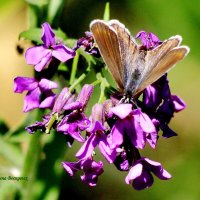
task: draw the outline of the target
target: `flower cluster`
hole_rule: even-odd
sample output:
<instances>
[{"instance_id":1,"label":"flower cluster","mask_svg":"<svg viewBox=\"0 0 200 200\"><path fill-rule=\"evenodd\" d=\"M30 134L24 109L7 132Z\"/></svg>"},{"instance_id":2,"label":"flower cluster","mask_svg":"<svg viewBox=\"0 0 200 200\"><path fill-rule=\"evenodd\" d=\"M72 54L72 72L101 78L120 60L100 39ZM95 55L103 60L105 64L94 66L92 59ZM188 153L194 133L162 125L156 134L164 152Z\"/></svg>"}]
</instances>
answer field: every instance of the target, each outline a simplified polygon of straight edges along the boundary
<instances>
[{"instance_id":1,"label":"flower cluster","mask_svg":"<svg viewBox=\"0 0 200 200\"><path fill-rule=\"evenodd\" d=\"M52 128L66 136L68 146L71 147L75 141L80 143L81 147L76 154L77 162L71 162L63 161L62 164L67 173L73 177L77 171L82 171L81 180L91 186L97 185L98 178L103 172L103 161L95 161L95 153L97 148L109 164L114 164L119 171L128 171L125 182L132 185L136 190L141 190L150 187L153 183L153 174L160 179L165 180L170 179L171 175L164 169L160 163L141 156L139 151L145 148L147 143L155 150L159 135L157 134L161 129L163 137L168 138L177 135L173 130L169 128L169 123L175 113L185 109L185 103L178 96L171 94L168 81L166 74L143 91L142 98L135 99L134 103L124 103L112 93L104 102L93 104L91 115L87 116L85 112L94 88L94 84L84 84L78 96L72 87L64 87L58 96L51 90L59 88L59 85L48 78L47 73L42 73L42 71L47 70L51 67L50 64L55 58L62 63L74 58L77 50L82 47L89 54L96 57L100 56L98 49L94 44L94 38L90 32L86 32L86 37L80 38L72 49L68 47L63 43L57 43L55 35L53 31L48 23L44 23L42 26L43 33L41 38L44 44L32 47L27 50L25 56L27 63L34 66L37 73L40 73L35 78L21 77L14 78L14 91L20 93L27 91L24 102L24 113L37 108L48 108L52 111L43 116L43 120L29 126L25 129L31 134L35 133L38 129L49 134ZM141 39L141 48L148 50L157 47L161 42L153 33L148 33L141 31L135 37Z\"/></svg>"}]
</instances>

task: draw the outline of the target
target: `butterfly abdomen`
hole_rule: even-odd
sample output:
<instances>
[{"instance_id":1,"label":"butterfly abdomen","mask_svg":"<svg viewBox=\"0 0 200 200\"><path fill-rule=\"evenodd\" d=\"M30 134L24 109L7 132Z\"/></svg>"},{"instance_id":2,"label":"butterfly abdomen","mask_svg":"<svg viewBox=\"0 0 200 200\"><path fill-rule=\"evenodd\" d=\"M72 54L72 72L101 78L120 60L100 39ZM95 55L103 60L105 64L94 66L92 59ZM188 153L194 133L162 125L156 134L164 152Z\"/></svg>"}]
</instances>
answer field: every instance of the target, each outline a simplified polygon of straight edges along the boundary
<instances>
[{"instance_id":1,"label":"butterfly abdomen","mask_svg":"<svg viewBox=\"0 0 200 200\"><path fill-rule=\"evenodd\" d=\"M144 70L145 58L146 52L144 51L140 51L137 56L136 59L132 60L129 61L131 62L126 62L129 64L123 69L126 69L126 72L124 74L124 79L125 93L131 94L133 95L138 88L141 82L142 78L142 73Z\"/></svg>"}]
</instances>

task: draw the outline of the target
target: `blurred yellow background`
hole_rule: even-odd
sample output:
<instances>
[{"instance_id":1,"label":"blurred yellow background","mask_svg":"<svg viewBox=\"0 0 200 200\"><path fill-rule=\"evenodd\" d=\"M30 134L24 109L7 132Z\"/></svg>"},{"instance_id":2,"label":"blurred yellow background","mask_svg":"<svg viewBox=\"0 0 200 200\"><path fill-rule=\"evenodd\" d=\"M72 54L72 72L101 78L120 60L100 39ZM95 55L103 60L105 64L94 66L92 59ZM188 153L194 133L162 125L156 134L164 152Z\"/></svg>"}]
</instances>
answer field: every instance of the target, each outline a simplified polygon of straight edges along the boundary
<instances>
[{"instance_id":1,"label":"blurred yellow background","mask_svg":"<svg viewBox=\"0 0 200 200\"><path fill-rule=\"evenodd\" d=\"M0 88L1 86L0 95L1 102L0 105L0 118L4 119L8 124L14 128L16 126L21 122L25 115L22 111L23 105L23 99L22 95L16 94L13 93L13 79L17 76L30 76L32 72L32 68L29 66L27 66L23 55L19 55L16 50L18 43L18 37L19 33L27 28L26 23L26 5L24 1L6 1L6 3L1 2L0 11L0 56L1 60L0 67Z\"/></svg>"}]
</instances>

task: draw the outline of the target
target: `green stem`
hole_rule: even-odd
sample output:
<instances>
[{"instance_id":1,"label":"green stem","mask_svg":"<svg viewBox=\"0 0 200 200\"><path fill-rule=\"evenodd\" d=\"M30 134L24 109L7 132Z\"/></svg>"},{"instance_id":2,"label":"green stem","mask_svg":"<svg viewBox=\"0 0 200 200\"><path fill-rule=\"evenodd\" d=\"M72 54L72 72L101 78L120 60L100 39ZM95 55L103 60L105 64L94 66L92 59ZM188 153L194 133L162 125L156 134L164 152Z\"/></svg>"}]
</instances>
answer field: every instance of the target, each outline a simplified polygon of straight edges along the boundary
<instances>
[{"instance_id":1,"label":"green stem","mask_svg":"<svg viewBox=\"0 0 200 200\"><path fill-rule=\"evenodd\" d=\"M102 77L101 73L99 73L95 76L97 77L97 81L100 81L100 94L99 98L98 103L102 103L105 99L105 88L109 86L109 85L106 79Z\"/></svg>"},{"instance_id":2,"label":"green stem","mask_svg":"<svg viewBox=\"0 0 200 200\"><path fill-rule=\"evenodd\" d=\"M95 86L101 83L101 80L98 80L98 79L92 83L90 83L94 86Z\"/></svg>"},{"instance_id":3,"label":"green stem","mask_svg":"<svg viewBox=\"0 0 200 200\"><path fill-rule=\"evenodd\" d=\"M53 114L47 124L46 127L45 133L49 134L52 127L56 120L58 120L58 113L57 112Z\"/></svg>"},{"instance_id":4,"label":"green stem","mask_svg":"<svg viewBox=\"0 0 200 200\"><path fill-rule=\"evenodd\" d=\"M72 85L75 79L75 77L77 69L79 57L79 53L77 52L76 51L76 56L74 57L72 65L72 69L70 77L69 84Z\"/></svg>"},{"instance_id":5,"label":"green stem","mask_svg":"<svg viewBox=\"0 0 200 200\"><path fill-rule=\"evenodd\" d=\"M40 133L35 133L35 134L30 136L29 145L28 143L28 148L27 152L25 156L23 167L21 175L23 177L27 177L28 179L28 181L21 181L22 189L23 187L22 196L22 200L33 199L34 195L33 193L34 191L34 185L36 178L38 169L40 153L41 153L41 141L40 143L41 137L40 139L41 135ZM38 114L38 117L42 116L41 115L40 111Z\"/></svg>"},{"instance_id":6,"label":"green stem","mask_svg":"<svg viewBox=\"0 0 200 200\"><path fill-rule=\"evenodd\" d=\"M87 74L85 73L84 73L70 86L69 91L72 92L75 88L76 86L86 78Z\"/></svg>"},{"instance_id":7,"label":"green stem","mask_svg":"<svg viewBox=\"0 0 200 200\"><path fill-rule=\"evenodd\" d=\"M108 1L105 6L105 8L103 18L105 21L109 21L110 17L110 6Z\"/></svg>"}]
</instances>

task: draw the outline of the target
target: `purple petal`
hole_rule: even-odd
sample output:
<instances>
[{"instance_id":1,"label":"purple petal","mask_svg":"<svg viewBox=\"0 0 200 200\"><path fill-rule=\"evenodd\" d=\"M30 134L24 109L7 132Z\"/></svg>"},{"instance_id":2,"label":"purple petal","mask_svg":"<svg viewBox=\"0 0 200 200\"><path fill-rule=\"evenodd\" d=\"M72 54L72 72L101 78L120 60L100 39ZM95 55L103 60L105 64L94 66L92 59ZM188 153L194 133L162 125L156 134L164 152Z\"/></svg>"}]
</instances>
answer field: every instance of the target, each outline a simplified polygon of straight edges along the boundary
<instances>
[{"instance_id":1,"label":"purple petal","mask_svg":"<svg viewBox=\"0 0 200 200\"><path fill-rule=\"evenodd\" d=\"M14 80L14 92L19 93L21 93L26 90L29 91L30 91L36 88L37 86L38 88L38 83L35 78L23 77L16 77Z\"/></svg>"},{"instance_id":2,"label":"purple petal","mask_svg":"<svg viewBox=\"0 0 200 200\"><path fill-rule=\"evenodd\" d=\"M39 83L39 87L40 87L42 91L50 90L53 89L58 88L58 84L54 82L44 78L42 78Z\"/></svg>"},{"instance_id":3,"label":"purple petal","mask_svg":"<svg viewBox=\"0 0 200 200\"><path fill-rule=\"evenodd\" d=\"M140 176L141 176L143 168L142 164L138 163L132 167L129 172L125 179L125 181L127 184L131 184L132 181Z\"/></svg>"},{"instance_id":4,"label":"purple petal","mask_svg":"<svg viewBox=\"0 0 200 200\"><path fill-rule=\"evenodd\" d=\"M126 132L133 145L137 148L143 149L145 147L146 139L146 135L143 130L140 123L140 116L136 115L133 116L133 117L126 121L126 125L125 123L124 125L126 129Z\"/></svg>"},{"instance_id":5,"label":"purple petal","mask_svg":"<svg viewBox=\"0 0 200 200\"><path fill-rule=\"evenodd\" d=\"M150 118L146 114L141 112L142 111L138 109L136 110L135 110L134 114L140 115L139 116L139 118L140 124L142 128L145 133L152 133L156 132L156 131L155 127Z\"/></svg>"},{"instance_id":6,"label":"purple petal","mask_svg":"<svg viewBox=\"0 0 200 200\"><path fill-rule=\"evenodd\" d=\"M27 64L32 65L34 65L36 70L37 71L41 71L46 65L50 61L52 54L52 50L47 49L43 46L41 45L39 46L35 46L30 48L26 50L25 56Z\"/></svg>"},{"instance_id":7,"label":"purple petal","mask_svg":"<svg viewBox=\"0 0 200 200\"><path fill-rule=\"evenodd\" d=\"M177 133L175 132L171 129L170 129L168 125L164 123L162 123L161 122L160 127L163 132L162 136L165 138L169 138L175 136L177 136Z\"/></svg>"},{"instance_id":8,"label":"purple petal","mask_svg":"<svg viewBox=\"0 0 200 200\"><path fill-rule=\"evenodd\" d=\"M82 116L83 116L81 121L78 122L78 126L81 131L84 131L85 130L90 126L91 122L90 120L86 118L86 117L82 112Z\"/></svg>"},{"instance_id":9,"label":"purple petal","mask_svg":"<svg viewBox=\"0 0 200 200\"><path fill-rule=\"evenodd\" d=\"M76 154L76 157L80 159L85 159L91 157L92 154L95 147L97 146L98 142L96 135L97 134L91 134L90 136L82 146Z\"/></svg>"},{"instance_id":10,"label":"purple petal","mask_svg":"<svg viewBox=\"0 0 200 200\"><path fill-rule=\"evenodd\" d=\"M46 121L42 121L44 122L37 122L34 124L28 126L24 129L27 131L31 134L34 134L37 130L41 130L41 132L45 132L45 127Z\"/></svg>"},{"instance_id":11,"label":"purple petal","mask_svg":"<svg viewBox=\"0 0 200 200\"><path fill-rule=\"evenodd\" d=\"M110 146L112 149L117 148L123 143L123 141L124 127L122 126L122 122L118 120L114 125L112 128L111 132L108 136L108 141L110 145Z\"/></svg>"},{"instance_id":12,"label":"purple petal","mask_svg":"<svg viewBox=\"0 0 200 200\"><path fill-rule=\"evenodd\" d=\"M63 132L67 132L69 127L69 124L67 122L68 116L67 116L63 118L61 122L57 125L57 131Z\"/></svg>"},{"instance_id":13,"label":"purple petal","mask_svg":"<svg viewBox=\"0 0 200 200\"><path fill-rule=\"evenodd\" d=\"M105 129L105 127L100 123L102 122L96 121L95 122L91 124L91 125L87 130L87 132L96 133L94 132L100 131L104 131Z\"/></svg>"},{"instance_id":14,"label":"purple petal","mask_svg":"<svg viewBox=\"0 0 200 200\"><path fill-rule=\"evenodd\" d=\"M77 101L75 102L68 103L62 108L65 110L74 110L81 109L83 105L82 104L82 103Z\"/></svg>"},{"instance_id":15,"label":"purple petal","mask_svg":"<svg viewBox=\"0 0 200 200\"><path fill-rule=\"evenodd\" d=\"M35 65L35 70L39 72L43 70L44 67L45 69L45 66L49 64L52 58L52 52L50 49L46 56L43 57L39 63Z\"/></svg>"},{"instance_id":16,"label":"purple petal","mask_svg":"<svg viewBox=\"0 0 200 200\"><path fill-rule=\"evenodd\" d=\"M185 109L186 105L184 101L182 99L175 95L171 95L171 98L173 102L174 106L175 112L178 112L184 109Z\"/></svg>"},{"instance_id":17,"label":"purple petal","mask_svg":"<svg viewBox=\"0 0 200 200\"><path fill-rule=\"evenodd\" d=\"M68 88L66 87L64 88L63 88L61 92L57 98L55 104L53 108L53 112L58 112L59 114L62 110L64 106L68 101L70 98L72 94L70 93Z\"/></svg>"},{"instance_id":18,"label":"purple petal","mask_svg":"<svg viewBox=\"0 0 200 200\"><path fill-rule=\"evenodd\" d=\"M52 93L52 95L47 97L48 98L46 98L40 103L39 108L48 108L52 109L53 108L56 97L56 96L57 95Z\"/></svg>"},{"instance_id":19,"label":"purple petal","mask_svg":"<svg viewBox=\"0 0 200 200\"><path fill-rule=\"evenodd\" d=\"M82 137L78 128L78 127L77 123L73 123L69 125L67 132L69 135L79 142L83 143L84 142L85 142L84 138Z\"/></svg>"},{"instance_id":20,"label":"purple petal","mask_svg":"<svg viewBox=\"0 0 200 200\"><path fill-rule=\"evenodd\" d=\"M74 57L75 55L75 51L63 45L54 45L56 46L52 46L53 50L52 52L52 56L56 58L62 62L65 62L70 59Z\"/></svg>"},{"instance_id":21,"label":"purple petal","mask_svg":"<svg viewBox=\"0 0 200 200\"><path fill-rule=\"evenodd\" d=\"M148 34L150 40L155 44L159 44L160 40L159 39L156 35L151 32Z\"/></svg>"},{"instance_id":22,"label":"purple petal","mask_svg":"<svg viewBox=\"0 0 200 200\"><path fill-rule=\"evenodd\" d=\"M42 32L43 30L41 38L47 48L53 45L55 45L55 35L50 25L48 25L50 24L46 22L42 24Z\"/></svg>"},{"instance_id":23,"label":"purple petal","mask_svg":"<svg viewBox=\"0 0 200 200\"><path fill-rule=\"evenodd\" d=\"M90 186L96 186L96 184L98 180L98 176L100 176L103 172L103 162L99 161L98 163L91 159L88 159L84 162L82 162L82 166L83 170L85 173L82 177L81 175L81 180L88 184Z\"/></svg>"},{"instance_id":24,"label":"purple petal","mask_svg":"<svg viewBox=\"0 0 200 200\"><path fill-rule=\"evenodd\" d=\"M79 94L77 98L77 101L81 102L83 106L83 110L85 108L90 98L90 97L92 94L94 87L93 85L85 84Z\"/></svg>"},{"instance_id":25,"label":"purple petal","mask_svg":"<svg viewBox=\"0 0 200 200\"><path fill-rule=\"evenodd\" d=\"M103 105L101 104L95 104L92 108L91 120L92 122L97 122L100 124L97 124L103 128L102 130L104 129L102 125L104 120L104 112ZM92 123L94 124L96 123Z\"/></svg>"},{"instance_id":26,"label":"purple petal","mask_svg":"<svg viewBox=\"0 0 200 200\"><path fill-rule=\"evenodd\" d=\"M111 107L111 112L112 112L116 115L121 119L124 119L125 118L131 113L132 109L132 105L130 104L121 104L117 106L116 106L112 108Z\"/></svg>"},{"instance_id":27,"label":"purple petal","mask_svg":"<svg viewBox=\"0 0 200 200\"><path fill-rule=\"evenodd\" d=\"M71 176L74 176L75 173L81 169L81 165L80 161L76 162L62 162L62 164L67 173Z\"/></svg>"},{"instance_id":28,"label":"purple petal","mask_svg":"<svg viewBox=\"0 0 200 200\"><path fill-rule=\"evenodd\" d=\"M151 133L147 133L146 138L151 147L155 149L157 142L158 137L158 133L157 132L153 132Z\"/></svg>"},{"instance_id":29,"label":"purple petal","mask_svg":"<svg viewBox=\"0 0 200 200\"><path fill-rule=\"evenodd\" d=\"M147 163L145 164L149 166L148 167L159 179L164 180L170 179L172 177L171 174L170 174L164 169L163 168L161 164L157 162L151 160L147 158L144 158L144 161Z\"/></svg>"},{"instance_id":30,"label":"purple petal","mask_svg":"<svg viewBox=\"0 0 200 200\"><path fill-rule=\"evenodd\" d=\"M156 109L160 104L162 102L162 98L159 89L158 91L158 87L153 85L153 86L151 85L149 86L144 90L143 101L145 105L148 109L156 110Z\"/></svg>"},{"instance_id":31,"label":"purple petal","mask_svg":"<svg viewBox=\"0 0 200 200\"><path fill-rule=\"evenodd\" d=\"M39 107L39 103L41 91L40 92L39 88L34 89L33 91L29 91L25 97L24 102L24 106L23 111L26 112L30 111L31 110Z\"/></svg>"},{"instance_id":32,"label":"purple petal","mask_svg":"<svg viewBox=\"0 0 200 200\"><path fill-rule=\"evenodd\" d=\"M105 134L101 134L101 139L100 137L98 147L100 151L105 158L110 164L113 163L116 157L116 151L111 149L107 141L107 138Z\"/></svg>"},{"instance_id":33,"label":"purple petal","mask_svg":"<svg viewBox=\"0 0 200 200\"><path fill-rule=\"evenodd\" d=\"M139 31L135 37L136 39L140 38L142 43L142 45L146 47L147 45L147 33L144 31L140 31L140 33Z\"/></svg>"},{"instance_id":34,"label":"purple petal","mask_svg":"<svg viewBox=\"0 0 200 200\"><path fill-rule=\"evenodd\" d=\"M142 175L135 179L132 184L135 189L138 190L142 190L146 188L148 188L153 184L154 180L152 174L145 170L143 170Z\"/></svg>"}]
</instances>

